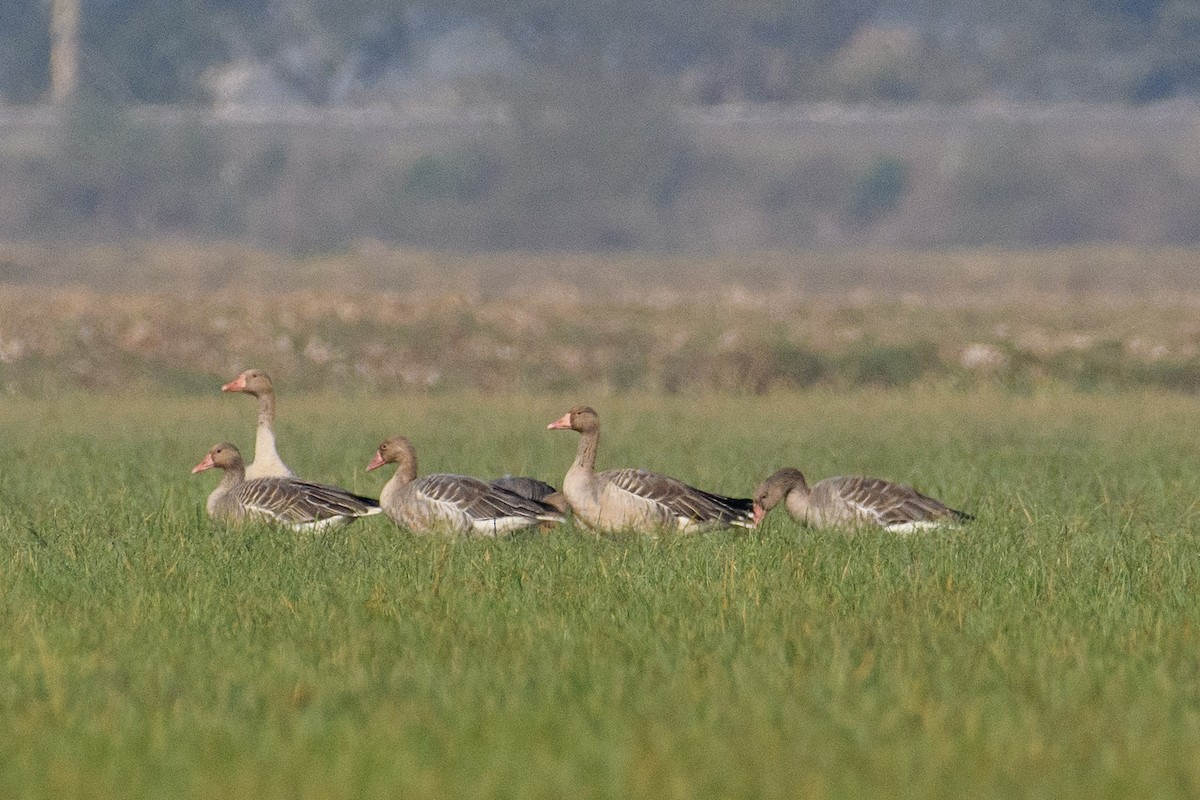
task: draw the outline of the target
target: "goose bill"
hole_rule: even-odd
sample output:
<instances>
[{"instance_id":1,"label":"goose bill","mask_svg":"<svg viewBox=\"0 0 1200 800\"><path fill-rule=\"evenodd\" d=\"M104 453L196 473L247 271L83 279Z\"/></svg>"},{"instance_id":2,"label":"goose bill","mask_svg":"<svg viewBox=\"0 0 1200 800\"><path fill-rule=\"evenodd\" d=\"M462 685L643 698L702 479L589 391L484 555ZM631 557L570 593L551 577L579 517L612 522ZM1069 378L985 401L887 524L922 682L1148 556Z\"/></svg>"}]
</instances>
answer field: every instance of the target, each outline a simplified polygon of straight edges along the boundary
<instances>
[{"instance_id":1,"label":"goose bill","mask_svg":"<svg viewBox=\"0 0 1200 800\"><path fill-rule=\"evenodd\" d=\"M212 468L215 466L212 454L208 453L202 461L192 468L191 474L195 474Z\"/></svg>"}]
</instances>

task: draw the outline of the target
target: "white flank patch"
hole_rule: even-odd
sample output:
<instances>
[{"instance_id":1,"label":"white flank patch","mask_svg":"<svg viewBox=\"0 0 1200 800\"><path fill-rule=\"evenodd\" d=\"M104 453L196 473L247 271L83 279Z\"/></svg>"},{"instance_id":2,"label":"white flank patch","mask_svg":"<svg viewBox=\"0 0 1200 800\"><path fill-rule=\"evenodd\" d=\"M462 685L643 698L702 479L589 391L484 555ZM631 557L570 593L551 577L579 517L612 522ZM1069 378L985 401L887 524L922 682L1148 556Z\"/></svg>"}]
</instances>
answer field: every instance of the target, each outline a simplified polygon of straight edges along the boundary
<instances>
[{"instance_id":1,"label":"white flank patch","mask_svg":"<svg viewBox=\"0 0 1200 800\"><path fill-rule=\"evenodd\" d=\"M287 527L298 532L319 532L327 529L341 527L352 521L354 517L338 516L334 516L328 518L309 522L299 523L286 523Z\"/></svg>"},{"instance_id":2,"label":"white flank patch","mask_svg":"<svg viewBox=\"0 0 1200 800\"><path fill-rule=\"evenodd\" d=\"M883 527L889 532L902 533L910 533L933 529L941 527L947 523L935 521L910 521L910 522L891 524Z\"/></svg>"},{"instance_id":3,"label":"white flank patch","mask_svg":"<svg viewBox=\"0 0 1200 800\"><path fill-rule=\"evenodd\" d=\"M474 520L472 526L473 532L478 535L489 536L495 536L528 527L534 524L535 520L522 516L505 517Z\"/></svg>"}]
</instances>

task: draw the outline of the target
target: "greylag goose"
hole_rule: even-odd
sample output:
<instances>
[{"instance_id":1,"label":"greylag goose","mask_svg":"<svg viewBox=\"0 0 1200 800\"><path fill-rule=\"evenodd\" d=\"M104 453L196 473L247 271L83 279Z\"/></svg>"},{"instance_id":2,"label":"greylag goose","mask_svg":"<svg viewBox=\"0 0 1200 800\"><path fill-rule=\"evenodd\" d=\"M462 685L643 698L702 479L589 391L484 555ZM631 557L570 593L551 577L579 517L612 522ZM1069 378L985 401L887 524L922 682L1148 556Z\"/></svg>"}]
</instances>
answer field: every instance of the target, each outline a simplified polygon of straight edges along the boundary
<instances>
[{"instance_id":1,"label":"greylag goose","mask_svg":"<svg viewBox=\"0 0 1200 800\"><path fill-rule=\"evenodd\" d=\"M254 479L264 477L295 477L295 473L281 460L276 449L274 429L275 397L271 380L266 372L256 369L246 369L233 380L221 386L222 392L238 392L245 393L257 398L259 402L258 419L256 433L254 458L245 470L247 479Z\"/></svg>"},{"instance_id":2,"label":"greylag goose","mask_svg":"<svg viewBox=\"0 0 1200 800\"><path fill-rule=\"evenodd\" d=\"M907 486L876 478L853 476L829 477L809 486L800 470L784 467L759 484L754 491L754 511L756 523L782 501L792 518L818 528L845 527L872 525L896 532L907 532L973 520L974 516L950 507Z\"/></svg>"},{"instance_id":3,"label":"greylag goose","mask_svg":"<svg viewBox=\"0 0 1200 800\"><path fill-rule=\"evenodd\" d=\"M391 519L415 532L441 531L479 536L497 536L544 522L564 522L563 514L548 504L520 496L488 482L471 477L451 474L432 474L418 478L415 448L405 436L396 436L382 442L366 468L369 472L391 462L397 465L396 473L385 484L380 495L380 504Z\"/></svg>"},{"instance_id":4,"label":"greylag goose","mask_svg":"<svg viewBox=\"0 0 1200 800\"><path fill-rule=\"evenodd\" d=\"M225 473L214 491L209 495L206 506L208 514L215 519L228 522L258 520L283 525L297 531L316 530L347 524L357 518L380 513L382 509L377 501L350 493L340 488L287 477L268 477L246 480L244 460L237 447L227 442L214 446L200 463L191 470L193 474L214 468L222 469Z\"/></svg>"},{"instance_id":5,"label":"greylag goose","mask_svg":"<svg viewBox=\"0 0 1200 800\"><path fill-rule=\"evenodd\" d=\"M724 497L695 488L676 479L641 469L620 469L596 473L594 468L598 445L600 424L596 410L583 405L575 407L546 427L551 430L574 430L581 434L576 456L564 479L562 491L574 515L591 528L607 532L632 530L646 532L667 529L690 531L703 528L733 525L750 528L755 526L750 499Z\"/></svg>"}]
</instances>

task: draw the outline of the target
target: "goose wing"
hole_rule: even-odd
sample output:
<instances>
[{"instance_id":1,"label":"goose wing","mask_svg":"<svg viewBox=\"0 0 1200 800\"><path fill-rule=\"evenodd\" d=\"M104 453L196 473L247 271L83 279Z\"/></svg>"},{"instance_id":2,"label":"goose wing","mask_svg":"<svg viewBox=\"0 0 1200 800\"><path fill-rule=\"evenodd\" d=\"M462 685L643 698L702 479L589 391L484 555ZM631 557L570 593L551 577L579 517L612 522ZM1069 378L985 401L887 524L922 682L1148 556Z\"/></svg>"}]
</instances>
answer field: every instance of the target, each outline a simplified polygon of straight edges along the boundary
<instances>
[{"instance_id":1,"label":"goose wing","mask_svg":"<svg viewBox=\"0 0 1200 800\"><path fill-rule=\"evenodd\" d=\"M884 527L904 526L974 519L971 515L952 508L935 499L922 494L911 487L876 478L862 477L845 477L836 479L835 485L839 499L855 512L857 516Z\"/></svg>"},{"instance_id":2,"label":"goose wing","mask_svg":"<svg viewBox=\"0 0 1200 800\"><path fill-rule=\"evenodd\" d=\"M528 499L540 501L559 491L553 486L535 478L524 476L514 476L510 475L488 481L491 485Z\"/></svg>"},{"instance_id":3,"label":"goose wing","mask_svg":"<svg viewBox=\"0 0 1200 800\"><path fill-rule=\"evenodd\" d=\"M699 489L676 479L642 469L620 469L599 474L617 488L655 504L673 517L698 523L715 523L753 527L752 499L746 498L731 498Z\"/></svg>"},{"instance_id":4,"label":"goose wing","mask_svg":"<svg viewBox=\"0 0 1200 800\"><path fill-rule=\"evenodd\" d=\"M338 487L290 478L275 477L254 479L240 484L236 490L237 503L248 513L293 526L306 526L337 520L349 521L358 517L380 513L381 509L377 501L351 493Z\"/></svg>"},{"instance_id":5,"label":"goose wing","mask_svg":"<svg viewBox=\"0 0 1200 800\"><path fill-rule=\"evenodd\" d=\"M564 520L563 515L555 508L538 500L525 497L491 483L467 476L446 474L431 474L414 481L414 487L426 500L435 504L450 506L471 519L475 523L487 521L518 518L527 520L531 523L537 520L559 522Z\"/></svg>"}]
</instances>

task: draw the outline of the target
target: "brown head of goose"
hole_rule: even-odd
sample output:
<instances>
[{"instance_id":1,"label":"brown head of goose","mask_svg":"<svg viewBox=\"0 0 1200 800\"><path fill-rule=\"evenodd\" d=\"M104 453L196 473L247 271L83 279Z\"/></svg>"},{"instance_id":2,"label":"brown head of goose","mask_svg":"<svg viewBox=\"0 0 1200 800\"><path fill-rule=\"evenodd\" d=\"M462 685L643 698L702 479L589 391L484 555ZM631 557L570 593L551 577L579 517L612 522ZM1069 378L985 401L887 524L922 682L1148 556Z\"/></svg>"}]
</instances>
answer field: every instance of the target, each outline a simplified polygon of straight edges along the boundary
<instances>
[{"instance_id":1,"label":"brown head of goose","mask_svg":"<svg viewBox=\"0 0 1200 800\"><path fill-rule=\"evenodd\" d=\"M727 497L697 489L676 479L641 469L621 469L598 472L594 469L598 445L600 426L597 412L590 407L579 404L546 427L551 430L574 430L581 434L575 459L565 476L562 490L575 517L591 528L606 532L631 531L651 532L666 529L689 531L710 527L728 526L755 527L751 499Z\"/></svg>"},{"instance_id":2,"label":"brown head of goose","mask_svg":"<svg viewBox=\"0 0 1200 800\"><path fill-rule=\"evenodd\" d=\"M295 473L283 462L277 452L274 432L275 398L272 381L267 373L262 370L251 368L243 371L234 379L221 387L222 392L238 392L250 395L258 399L259 404L255 443L254 459L246 468L246 478L251 479L274 476L285 477L294 477Z\"/></svg>"},{"instance_id":3,"label":"brown head of goose","mask_svg":"<svg viewBox=\"0 0 1200 800\"><path fill-rule=\"evenodd\" d=\"M856 476L840 476L823 479L810 487L801 471L791 467L781 469L760 483L754 491L754 512L756 521L760 521L769 511L782 502L792 518L816 528L839 528L871 525L897 532L907 532L973 520L974 516L948 506L909 487L876 478Z\"/></svg>"},{"instance_id":4,"label":"brown head of goose","mask_svg":"<svg viewBox=\"0 0 1200 800\"><path fill-rule=\"evenodd\" d=\"M316 530L347 524L359 517L381 513L380 503L372 499L356 495L340 488L288 477L266 477L246 480L244 460L237 447L229 443L221 443L214 446L200 463L191 470L193 474L215 468L223 470L224 476L208 498L206 506L209 516L224 522L261 521L283 525L297 531Z\"/></svg>"},{"instance_id":5,"label":"brown head of goose","mask_svg":"<svg viewBox=\"0 0 1200 800\"><path fill-rule=\"evenodd\" d=\"M380 495L380 502L386 514L398 524L420 533L437 531L478 536L499 536L544 522L560 523L564 521L562 513L549 504L515 494L492 483L467 476L451 474L434 474L418 477L416 452L412 442L404 436L396 436L382 442L366 468L369 472L386 464L397 464L396 472L385 484Z\"/></svg>"}]
</instances>

